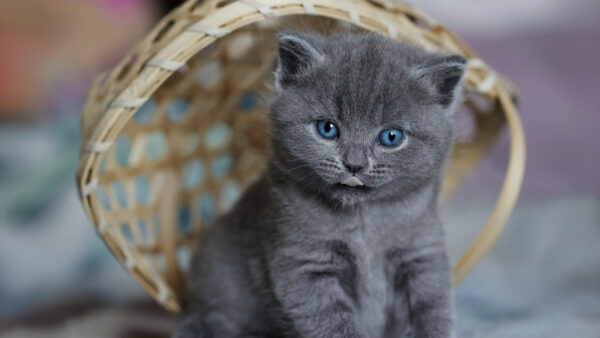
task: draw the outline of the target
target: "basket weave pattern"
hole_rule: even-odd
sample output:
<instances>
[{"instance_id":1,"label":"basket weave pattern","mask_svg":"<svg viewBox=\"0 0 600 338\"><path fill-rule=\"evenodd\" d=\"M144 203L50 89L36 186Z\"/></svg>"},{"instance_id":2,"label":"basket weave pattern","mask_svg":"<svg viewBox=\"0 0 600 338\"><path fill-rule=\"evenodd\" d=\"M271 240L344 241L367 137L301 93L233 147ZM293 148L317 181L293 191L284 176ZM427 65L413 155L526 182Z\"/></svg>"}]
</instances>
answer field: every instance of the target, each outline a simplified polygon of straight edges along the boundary
<instances>
[{"instance_id":1,"label":"basket weave pattern","mask_svg":"<svg viewBox=\"0 0 600 338\"><path fill-rule=\"evenodd\" d=\"M524 164L524 139L518 116L512 101L515 93L511 85L482 61L450 32L431 18L408 6L383 1L347 0L242 0L238 1L188 1L165 17L114 69L99 76L92 86L82 117L83 145L78 173L78 183L84 208L108 247L145 289L168 310L181 311L184 274L194 240L217 215L227 210L247 185L262 173L269 146L268 122L265 113L275 56L275 33L282 28L301 27L329 31L347 22L357 29L375 31L399 40L408 41L427 50L458 53L470 60L465 86L469 99L466 103L476 131L466 142L457 142L444 182L444 195L450 194L483 156L507 121L511 132L511 156L506 180L494 213L477 241L455 268L455 282L460 281L491 246L501 231L518 195ZM490 104L482 106L479 97Z\"/></svg>"}]
</instances>

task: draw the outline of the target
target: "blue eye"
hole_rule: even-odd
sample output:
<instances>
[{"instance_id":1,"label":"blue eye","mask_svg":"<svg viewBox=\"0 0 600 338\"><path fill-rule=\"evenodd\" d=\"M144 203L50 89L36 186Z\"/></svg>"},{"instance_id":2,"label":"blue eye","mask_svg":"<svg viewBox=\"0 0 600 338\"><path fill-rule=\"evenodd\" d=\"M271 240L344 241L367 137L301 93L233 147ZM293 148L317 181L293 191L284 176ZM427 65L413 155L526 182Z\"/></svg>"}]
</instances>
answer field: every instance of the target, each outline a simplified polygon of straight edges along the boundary
<instances>
[{"instance_id":1,"label":"blue eye","mask_svg":"<svg viewBox=\"0 0 600 338\"><path fill-rule=\"evenodd\" d=\"M395 129L388 129L383 131L382 131L379 136L379 143L384 146L388 147L392 147L396 146L401 142L404 137L404 133L402 131Z\"/></svg>"},{"instance_id":2,"label":"blue eye","mask_svg":"<svg viewBox=\"0 0 600 338\"><path fill-rule=\"evenodd\" d=\"M317 121L316 126L318 133L323 137L327 139L333 139L339 137L339 131L337 126L333 123L329 121L324 120L321 120Z\"/></svg>"}]
</instances>

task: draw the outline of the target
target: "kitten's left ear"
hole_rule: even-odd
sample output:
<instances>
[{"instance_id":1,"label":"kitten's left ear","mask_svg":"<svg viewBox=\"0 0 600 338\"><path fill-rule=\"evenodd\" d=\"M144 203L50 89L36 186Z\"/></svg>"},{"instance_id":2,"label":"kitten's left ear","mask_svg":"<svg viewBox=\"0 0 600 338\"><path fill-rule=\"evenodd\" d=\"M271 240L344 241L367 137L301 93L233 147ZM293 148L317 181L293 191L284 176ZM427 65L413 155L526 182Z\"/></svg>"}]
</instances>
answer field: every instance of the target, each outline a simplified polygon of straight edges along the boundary
<instances>
[{"instance_id":1,"label":"kitten's left ear","mask_svg":"<svg viewBox=\"0 0 600 338\"><path fill-rule=\"evenodd\" d=\"M467 60L461 56L457 55L451 55L449 56L439 56L429 59L425 64L418 68L417 72L419 77L426 79L432 85L437 97L437 102L444 107L450 107L455 101L458 95L460 88L460 84L466 69Z\"/></svg>"}]
</instances>

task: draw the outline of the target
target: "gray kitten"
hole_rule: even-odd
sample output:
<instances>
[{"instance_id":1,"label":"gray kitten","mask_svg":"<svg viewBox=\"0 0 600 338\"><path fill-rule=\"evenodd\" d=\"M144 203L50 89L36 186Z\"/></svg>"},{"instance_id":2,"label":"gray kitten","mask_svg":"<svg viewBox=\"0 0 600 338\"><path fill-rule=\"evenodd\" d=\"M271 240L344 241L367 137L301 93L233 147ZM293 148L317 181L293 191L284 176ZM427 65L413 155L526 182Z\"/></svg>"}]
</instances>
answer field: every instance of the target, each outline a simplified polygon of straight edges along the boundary
<instances>
[{"instance_id":1,"label":"gray kitten","mask_svg":"<svg viewBox=\"0 0 600 338\"><path fill-rule=\"evenodd\" d=\"M286 31L278 37L279 58L275 76L275 95L270 110L272 133L272 153L266 173L245 192L232 211L219 219L201 239L193 260L189 280L188 311L173 337L350 337L451 337L454 333L449 264L444 243L444 235L438 212L438 197L444 164L453 143L453 113L465 67L463 57L432 54L378 35L341 33L326 37Z\"/></svg>"}]
</instances>

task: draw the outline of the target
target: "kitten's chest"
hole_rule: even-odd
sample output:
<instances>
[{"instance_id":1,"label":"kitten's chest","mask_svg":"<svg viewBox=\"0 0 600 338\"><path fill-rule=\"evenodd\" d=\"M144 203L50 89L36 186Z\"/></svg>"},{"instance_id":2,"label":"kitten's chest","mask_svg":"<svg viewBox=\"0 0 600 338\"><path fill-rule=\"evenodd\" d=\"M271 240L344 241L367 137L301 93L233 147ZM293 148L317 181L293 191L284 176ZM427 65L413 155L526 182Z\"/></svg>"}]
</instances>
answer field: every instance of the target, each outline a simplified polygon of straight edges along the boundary
<instances>
[{"instance_id":1,"label":"kitten's chest","mask_svg":"<svg viewBox=\"0 0 600 338\"><path fill-rule=\"evenodd\" d=\"M389 253L395 249L409 246L414 237L411 230L414 224L398 212L397 208L391 208L380 207L341 215L337 214L333 215L326 213L314 213L307 211L303 215L310 230L305 227L298 227L307 246L322 243L321 249L326 251L325 257L336 257L341 260L332 260L344 267L340 277L344 286L352 285L349 296L354 299L356 313L362 328L367 332L369 337L382 337L385 329L391 307L395 297L393 286L393 277L397 268L394 261L389 259ZM297 239L300 235L299 231L293 238ZM344 249L340 253L340 242Z\"/></svg>"},{"instance_id":2,"label":"kitten's chest","mask_svg":"<svg viewBox=\"0 0 600 338\"><path fill-rule=\"evenodd\" d=\"M379 311L380 306L386 304L390 291L388 277L386 273L389 269L385 258L386 246L380 245L385 241L364 235L358 235L348 239L349 246L355 257L357 286L357 292L360 301L359 304L361 309L368 313L374 313Z\"/></svg>"},{"instance_id":3,"label":"kitten's chest","mask_svg":"<svg viewBox=\"0 0 600 338\"><path fill-rule=\"evenodd\" d=\"M389 310L394 294L391 271L395 269L387 257L387 253L395 247L401 245L400 241L399 227L391 225L388 219L360 218L355 221L362 223L357 224L356 230L347 234L345 240L353 254L356 266L357 311L363 327L373 336L382 336Z\"/></svg>"}]
</instances>

